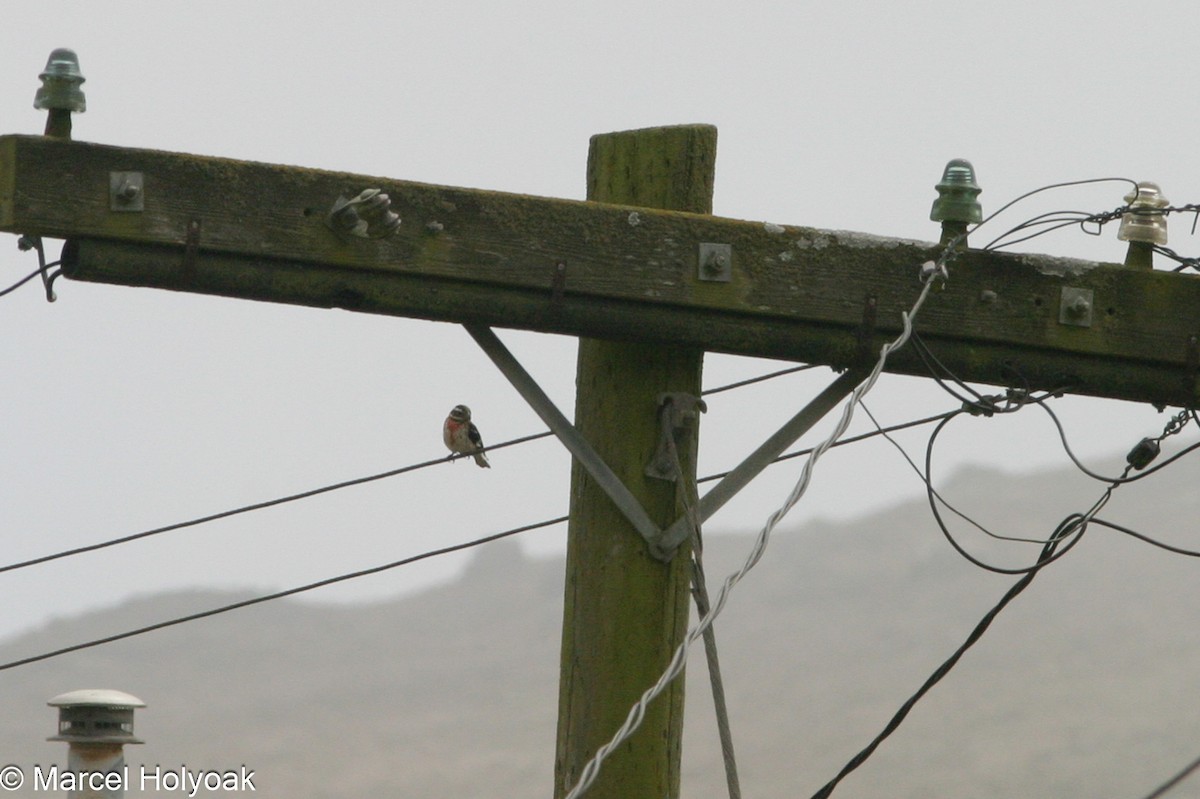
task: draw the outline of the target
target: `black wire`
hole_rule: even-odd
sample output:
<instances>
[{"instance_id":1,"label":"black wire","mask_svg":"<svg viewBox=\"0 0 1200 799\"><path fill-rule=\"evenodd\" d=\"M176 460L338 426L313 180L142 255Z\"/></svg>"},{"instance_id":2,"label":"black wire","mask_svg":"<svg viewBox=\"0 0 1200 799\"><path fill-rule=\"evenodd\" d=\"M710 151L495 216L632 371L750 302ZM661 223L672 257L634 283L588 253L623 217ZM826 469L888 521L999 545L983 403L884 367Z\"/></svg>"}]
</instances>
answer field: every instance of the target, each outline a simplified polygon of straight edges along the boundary
<instances>
[{"instance_id":1,"label":"black wire","mask_svg":"<svg viewBox=\"0 0 1200 799\"><path fill-rule=\"evenodd\" d=\"M983 402L985 397L956 376L928 347L918 333L914 329L910 338L919 357L932 379L947 393L966 406L973 401L960 395L946 384L938 373L939 370L957 385L972 396L976 402Z\"/></svg>"},{"instance_id":2,"label":"black wire","mask_svg":"<svg viewBox=\"0 0 1200 799\"><path fill-rule=\"evenodd\" d=\"M1030 584L1040 569L1055 559L1054 550L1062 539L1056 535L1045 544L1036 564L1025 571L1024 575L1009 589L997 604L983 617L960 647L934 671L921 687L904 703L884 728L867 746L852 758L834 778L813 795L813 799L827 799L842 779L862 765L886 738L898 728L916 704L942 679L951 671L968 649L980 639L1000 612Z\"/></svg>"},{"instance_id":3,"label":"black wire","mask_svg":"<svg viewBox=\"0 0 1200 799\"><path fill-rule=\"evenodd\" d=\"M1033 239L1063 228L1078 226L1090 235L1094 235L1083 226L1089 222L1096 222L1102 225L1101 217L1084 212L1064 211L1058 211L1032 218L1021 223L995 238L983 247L984 250L994 251ZM1022 237L1010 240L1004 240L1010 236L1021 231L1036 227L1043 228ZM1057 214L1079 214L1079 217L1057 218Z\"/></svg>"},{"instance_id":4,"label":"black wire","mask_svg":"<svg viewBox=\"0 0 1200 799\"><path fill-rule=\"evenodd\" d=\"M811 369L820 364L805 364L769 373L756 377L732 383L719 387L703 390L700 395L705 396L722 392L738 388L790 374Z\"/></svg>"},{"instance_id":5,"label":"black wire","mask_svg":"<svg viewBox=\"0 0 1200 799\"><path fill-rule=\"evenodd\" d=\"M555 518L489 535L471 541L445 547L381 565L345 574L296 587L172 619L40 654L0 664L0 671L46 660L66 654L129 638L164 628L221 614L234 610L302 593L333 584L383 572L433 557L459 551L520 533L564 522L570 517L561 516Z\"/></svg>"},{"instance_id":6,"label":"black wire","mask_svg":"<svg viewBox=\"0 0 1200 799\"><path fill-rule=\"evenodd\" d=\"M1189 776L1200 767L1200 757L1198 757L1172 778L1149 794L1143 799L1157 799L1165 794Z\"/></svg>"},{"instance_id":7,"label":"black wire","mask_svg":"<svg viewBox=\"0 0 1200 799\"><path fill-rule=\"evenodd\" d=\"M937 507L937 495L933 488L932 463L932 454L937 437L954 416L950 416L939 423L931 434L926 449L925 475L927 499L936 523L946 539L961 556L976 566L995 573L1012 575L1029 573L1062 557L1081 540L1090 520L1107 502L1118 483L1111 484L1101 497L1086 514L1073 513L1063 520L1049 540L1055 542L1070 534L1074 536L1060 551L1049 556L1045 563L1041 560L1032 567L1018 568L1004 568L985 563L972 555L963 548L950 532Z\"/></svg>"},{"instance_id":8,"label":"black wire","mask_svg":"<svg viewBox=\"0 0 1200 799\"><path fill-rule=\"evenodd\" d=\"M956 410L890 426L881 430L873 431L841 439L831 445L830 449L875 437L888 432L893 432L932 423L961 412ZM784 454L771 461L771 465L811 454L817 447L811 447ZM722 479L730 474L730 470L713 474L696 479L698 484Z\"/></svg>"},{"instance_id":9,"label":"black wire","mask_svg":"<svg viewBox=\"0 0 1200 799\"><path fill-rule=\"evenodd\" d=\"M7 288L0 290L0 298L11 293L22 286L35 278L43 271L39 268Z\"/></svg>"},{"instance_id":10,"label":"black wire","mask_svg":"<svg viewBox=\"0 0 1200 799\"><path fill-rule=\"evenodd\" d=\"M1129 178L1115 177L1106 177L1063 182L1051 184L1024 193L1011 200L989 215L971 229L972 233L1009 208L1027 198L1036 194L1053 189L1073 186L1115 181L1128 183L1132 185L1136 191L1138 187L1137 182Z\"/></svg>"},{"instance_id":11,"label":"black wire","mask_svg":"<svg viewBox=\"0 0 1200 799\"><path fill-rule=\"evenodd\" d=\"M1088 477L1101 482L1113 484L1131 483L1144 478L1164 468L1200 447L1200 442L1193 443L1170 457L1154 466L1141 470L1133 476L1127 476L1128 470L1121 477L1110 477L1098 474L1083 464L1070 447L1063 425L1053 410L1049 408L1043 398L1031 400L1043 408L1050 416L1058 431L1064 450L1070 459L1079 470ZM1194 410L1192 414L1195 421Z\"/></svg>"},{"instance_id":12,"label":"black wire","mask_svg":"<svg viewBox=\"0 0 1200 799\"><path fill-rule=\"evenodd\" d=\"M1173 250L1167 247L1160 245L1153 245L1153 251L1177 262L1180 265L1173 270L1177 272L1189 267L1200 270L1200 258L1181 256Z\"/></svg>"},{"instance_id":13,"label":"black wire","mask_svg":"<svg viewBox=\"0 0 1200 799\"><path fill-rule=\"evenodd\" d=\"M283 504L354 486L363 484L445 463L462 456L454 455L426 461L368 476L349 480L326 486L201 517L46 555L0 567L0 573L8 572L145 538ZM484 451L492 451L546 437L553 434L548 431L514 439L487 447Z\"/></svg>"},{"instance_id":14,"label":"black wire","mask_svg":"<svg viewBox=\"0 0 1200 799\"><path fill-rule=\"evenodd\" d=\"M1173 553L1191 557L1200 557L1200 551L1190 550L1170 545L1127 527L1097 517L1093 517L1091 522L1125 534L1149 544Z\"/></svg>"},{"instance_id":15,"label":"black wire","mask_svg":"<svg viewBox=\"0 0 1200 799\"><path fill-rule=\"evenodd\" d=\"M440 464L463 456L453 455L448 458L439 458L294 494L139 532L6 565L0 567L0 574L56 560L102 549L259 510L375 481ZM723 391L808 369L815 365L801 365L714 389L706 393ZM551 436L552 431L544 431L489 446L483 451L492 451ZM928 420L922 420L893 428L898 429L935 420L941 417L933 417ZM777 461L806 454L811 450L781 456ZM697 481L701 482L719 479L728 473L722 473ZM867 435L838 442L847 443L867 437ZM25 282L39 274L35 271Z\"/></svg>"},{"instance_id":16,"label":"black wire","mask_svg":"<svg viewBox=\"0 0 1200 799\"><path fill-rule=\"evenodd\" d=\"M912 470L926 487L926 491L932 491L939 502L954 514L986 535L995 539L1023 543L1033 543L1041 545L1045 543L1045 539L1023 538L998 534L990 530L977 521L958 509L941 495L932 485L927 477L909 455L902 445L884 430L875 417L863 401L858 403L880 433L901 455ZM966 411L957 411L953 413L961 413Z\"/></svg>"}]
</instances>

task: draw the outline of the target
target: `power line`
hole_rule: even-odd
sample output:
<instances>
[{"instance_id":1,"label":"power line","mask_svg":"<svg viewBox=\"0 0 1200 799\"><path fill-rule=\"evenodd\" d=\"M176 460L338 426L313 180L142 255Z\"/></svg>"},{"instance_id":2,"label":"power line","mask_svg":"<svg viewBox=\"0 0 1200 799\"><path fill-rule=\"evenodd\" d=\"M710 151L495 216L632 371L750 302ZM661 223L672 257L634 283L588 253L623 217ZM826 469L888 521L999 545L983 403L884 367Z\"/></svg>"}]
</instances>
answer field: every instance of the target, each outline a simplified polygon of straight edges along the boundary
<instances>
[{"instance_id":1,"label":"power line","mask_svg":"<svg viewBox=\"0 0 1200 799\"><path fill-rule=\"evenodd\" d=\"M991 531L969 516L959 510L934 489L927 477L909 455L905 449L888 433L892 432L881 427L875 416L864 403L860 403L864 411L876 427L878 431L900 454L928 490L933 492L939 502L956 515L985 534L995 539L1016 542L1044 545L1047 540L1002 535ZM964 412L960 410L948 413L944 418Z\"/></svg>"},{"instance_id":2,"label":"power line","mask_svg":"<svg viewBox=\"0 0 1200 799\"><path fill-rule=\"evenodd\" d=\"M951 415L961 413L958 409L951 411L893 425L882 429L840 439L831 445L829 449L859 442L888 433L924 425L939 421ZM784 454L774 459L771 465L810 454L818 447L814 446ZM731 472L720 472L696 479L698 484L719 480L727 476Z\"/></svg>"},{"instance_id":3,"label":"power line","mask_svg":"<svg viewBox=\"0 0 1200 799\"><path fill-rule=\"evenodd\" d=\"M1176 554L1191 557L1200 557L1200 551L1191 550L1171 545L1122 525L1099 518L1092 518L1091 522L1122 533L1154 546Z\"/></svg>"},{"instance_id":4,"label":"power line","mask_svg":"<svg viewBox=\"0 0 1200 799\"><path fill-rule=\"evenodd\" d=\"M953 417L948 417L935 427L927 444L924 477L929 505L935 521L946 539L959 555L973 564L988 571L1001 574L1027 574L1043 567L1065 555L1081 538L1088 524L1110 499L1113 491L1123 483L1120 479L1112 482L1087 512L1083 514L1076 513L1068 516L1048 541L1059 541L1066 533L1062 533L1063 525L1069 525L1068 531L1077 535L1057 553L1048 554L1045 562L1039 559L1038 563L1031 567L1017 568L1004 568L985 563L969 553L954 537L949 530L937 507L938 496L933 489L932 456L934 445L939 434ZM1133 468L1128 466L1125 473Z\"/></svg>"},{"instance_id":5,"label":"power line","mask_svg":"<svg viewBox=\"0 0 1200 799\"><path fill-rule=\"evenodd\" d=\"M755 377L735 382L718 387L702 390L701 395L706 396L739 388L791 374L815 368L818 364L805 364L776 371Z\"/></svg>"},{"instance_id":6,"label":"power line","mask_svg":"<svg viewBox=\"0 0 1200 799\"><path fill-rule=\"evenodd\" d=\"M1200 758L1197 758L1169 780L1143 799L1157 799L1164 795L1185 779L1187 778L1200 767Z\"/></svg>"},{"instance_id":7,"label":"power line","mask_svg":"<svg viewBox=\"0 0 1200 799\"><path fill-rule=\"evenodd\" d=\"M925 473L917 471L925 483L932 512L943 533L958 553L976 565L991 571L1022 576L976 626L966 640L925 682L900 708L880 733L845 765L836 777L814 794L813 799L827 799L842 779L862 765L886 738L898 728L915 705L955 666L962 656L984 633L1001 610L1027 587L1039 571L1067 553L1081 540L1090 523L1102 525L1179 554L1200 557L1200 553L1168 545L1120 525L1098 519L1096 515L1110 499L1113 491L1125 482L1129 472L1136 467L1132 451L1128 459L1129 463L1120 478L1114 478L1098 500L1084 513L1074 513L1065 518L1045 542L1037 561L1033 566L1022 569L1001 569L981 562L969 554L955 541L940 516L934 498L940 499L932 485L930 460L934 442L938 434L953 417L947 417L934 430L927 445ZM1167 425L1162 437L1172 434L1182 427L1185 414L1180 414ZM1199 761L1152 796L1159 795L1200 765ZM915 467L901 447L902 454Z\"/></svg>"},{"instance_id":8,"label":"power line","mask_svg":"<svg viewBox=\"0 0 1200 799\"><path fill-rule=\"evenodd\" d=\"M296 501L445 463L459 456L448 458L437 458L379 473L349 480L184 521L142 531L1 566L0 574L25 568L130 542ZM724 391L810 368L806 365L771 373L712 390ZM484 451L491 451L526 443L554 435L549 430L491 445ZM886 429L890 432L937 421L945 415L938 415L892 426ZM773 464L812 453L812 447L779 456ZM880 434L873 432L840 440L833 447L857 442ZM718 480L726 476L728 471L699 478L698 483Z\"/></svg>"},{"instance_id":9,"label":"power line","mask_svg":"<svg viewBox=\"0 0 1200 799\"><path fill-rule=\"evenodd\" d=\"M532 530L550 526L567 521L567 515L488 535L471 541L445 547L377 566L324 579L304 585L156 623L121 633L100 638L33 656L1 664L0 671L46 660L70 653L133 637L157 630L225 613L230 611L287 597L330 585L382 572L434 557L459 551Z\"/></svg>"},{"instance_id":10,"label":"power line","mask_svg":"<svg viewBox=\"0 0 1200 799\"><path fill-rule=\"evenodd\" d=\"M10 286L0 291L0 297L7 295L34 279L43 271L39 268Z\"/></svg>"},{"instance_id":11,"label":"power line","mask_svg":"<svg viewBox=\"0 0 1200 799\"><path fill-rule=\"evenodd\" d=\"M1200 447L1200 442L1193 443L1154 467L1140 469L1138 474L1131 477L1127 476L1128 470L1121 477L1113 478L1098 474L1090 469L1079 459L1071 448L1063 425L1055 413L1041 400L1035 401L1048 413L1057 430L1065 452L1078 469L1084 474L1098 481L1107 483L1120 482L1133 482L1146 477L1164 468ZM1143 440L1154 442L1156 446L1168 437L1180 432L1186 425L1186 421L1194 417L1194 412L1190 409L1185 409L1169 421L1160 435L1156 438Z\"/></svg>"},{"instance_id":12,"label":"power line","mask_svg":"<svg viewBox=\"0 0 1200 799\"><path fill-rule=\"evenodd\" d=\"M250 512L264 509L338 490L367 483L449 462L461 456L453 456L433 459L380 473L353 479L205 516L54 553L0 567L0 573L8 572L55 560L98 550L113 546ZM485 451L492 451L524 443L549 436L550 431L540 432L489 446Z\"/></svg>"},{"instance_id":13,"label":"power line","mask_svg":"<svg viewBox=\"0 0 1200 799\"><path fill-rule=\"evenodd\" d=\"M931 674L918 690L900 708L880 733L862 750L852 758L834 778L813 795L813 799L827 799L842 780L866 761L884 740L896 730L919 701L942 679L951 671L968 649L980 639L1000 612L1028 586L1040 570L1054 559L1054 550L1063 538L1057 534L1046 543L1037 561L1005 594L1001 599L978 623L961 646ZM1066 529L1061 524L1058 532L1067 535Z\"/></svg>"}]
</instances>

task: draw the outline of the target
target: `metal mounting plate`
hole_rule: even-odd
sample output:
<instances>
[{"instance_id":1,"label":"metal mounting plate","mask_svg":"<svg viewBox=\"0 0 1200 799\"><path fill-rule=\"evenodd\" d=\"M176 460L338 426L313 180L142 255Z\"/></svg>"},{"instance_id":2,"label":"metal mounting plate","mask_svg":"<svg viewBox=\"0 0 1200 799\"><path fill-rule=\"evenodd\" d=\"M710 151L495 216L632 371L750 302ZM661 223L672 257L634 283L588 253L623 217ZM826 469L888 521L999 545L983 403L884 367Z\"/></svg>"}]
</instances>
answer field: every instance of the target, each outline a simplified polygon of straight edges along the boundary
<instances>
[{"instance_id":1,"label":"metal mounting plate","mask_svg":"<svg viewBox=\"0 0 1200 799\"><path fill-rule=\"evenodd\" d=\"M698 279L702 281L715 282L730 282L732 278L732 248L730 244L714 243L700 243L698 250Z\"/></svg>"}]
</instances>

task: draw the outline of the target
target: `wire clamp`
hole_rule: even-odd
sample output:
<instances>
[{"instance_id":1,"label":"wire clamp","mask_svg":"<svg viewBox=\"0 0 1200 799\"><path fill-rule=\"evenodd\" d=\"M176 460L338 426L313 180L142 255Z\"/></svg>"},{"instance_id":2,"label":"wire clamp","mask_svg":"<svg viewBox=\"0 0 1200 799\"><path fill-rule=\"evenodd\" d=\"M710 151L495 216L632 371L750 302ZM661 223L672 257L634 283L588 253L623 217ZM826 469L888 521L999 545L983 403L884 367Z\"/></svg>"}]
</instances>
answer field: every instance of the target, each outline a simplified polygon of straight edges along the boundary
<instances>
[{"instance_id":1,"label":"wire clamp","mask_svg":"<svg viewBox=\"0 0 1200 799\"><path fill-rule=\"evenodd\" d=\"M932 260L924 262L921 266L920 275L921 282L926 283L936 280L947 281L949 276L947 268L942 257L935 261Z\"/></svg>"},{"instance_id":2,"label":"wire clamp","mask_svg":"<svg viewBox=\"0 0 1200 799\"><path fill-rule=\"evenodd\" d=\"M696 396L679 392L663 393L659 398L660 420L659 442L655 453L643 472L649 477L676 483L679 479L678 453L691 450L683 445L690 439L688 432L701 413L707 410L706 402Z\"/></svg>"}]
</instances>

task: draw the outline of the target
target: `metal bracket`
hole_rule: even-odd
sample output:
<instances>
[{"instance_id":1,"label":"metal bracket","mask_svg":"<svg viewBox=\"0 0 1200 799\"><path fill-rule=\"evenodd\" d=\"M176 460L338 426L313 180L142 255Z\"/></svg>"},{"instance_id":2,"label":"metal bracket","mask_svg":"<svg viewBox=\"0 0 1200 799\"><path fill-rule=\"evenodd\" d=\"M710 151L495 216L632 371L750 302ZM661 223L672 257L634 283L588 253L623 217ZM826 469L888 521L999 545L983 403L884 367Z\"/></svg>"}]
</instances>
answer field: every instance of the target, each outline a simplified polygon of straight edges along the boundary
<instances>
[{"instance_id":1,"label":"metal bracket","mask_svg":"<svg viewBox=\"0 0 1200 799\"><path fill-rule=\"evenodd\" d=\"M136 171L112 171L110 175L109 189L110 209L115 212L139 212L144 211L144 177L142 172Z\"/></svg>"},{"instance_id":2,"label":"metal bracket","mask_svg":"<svg viewBox=\"0 0 1200 799\"><path fill-rule=\"evenodd\" d=\"M676 460L674 454L683 450L683 442L688 440L687 431L702 412L707 410L706 403L698 397L683 392L673 392L659 395L659 407L665 411L661 416L662 424L659 441L655 454L645 468L644 472L649 477L674 482L678 479Z\"/></svg>"},{"instance_id":3,"label":"metal bracket","mask_svg":"<svg viewBox=\"0 0 1200 799\"><path fill-rule=\"evenodd\" d=\"M1093 314L1093 290L1067 287L1062 287L1059 320L1060 324L1085 327L1091 327Z\"/></svg>"},{"instance_id":4,"label":"metal bracket","mask_svg":"<svg viewBox=\"0 0 1200 799\"><path fill-rule=\"evenodd\" d=\"M730 282L732 278L732 246L728 244L714 243L700 243L698 253L698 280L712 282Z\"/></svg>"},{"instance_id":5,"label":"metal bracket","mask_svg":"<svg viewBox=\"0 0 1200 799\"><path fill-rule=\"evenodd\" d=\"M829 412L869 374L868 369L850 369L836 379L744 460L724 477L700 499L699 508L700 521L706 521L799 438ZM663 534L658 545L667 560L681 544L689 537L689 521L686 514L671 524Z\"/></svg>"},{"instance_id":6,"label":"metal bracket","mask_svg":"<svg viewBox=\"0 0 1200 799\"><path fill-rule=\"evenodd\" d=\"M364 190L354 197L339 196L325 218L325 225L341 236L353 236L363 238L385 238L394 234L401 225L401 219L391 208L389 196L376 187Z\"/></svg>"},{"instance_id":7,"label":"metal bracket","mask_svg":"<svg viewBox=\"0 0 1200 799\"><path fill-rule=\"evenodd\" d=\"M604 490L647 543L650 553L660 561L669 562L679 547L690 535L689 521L686 513L664 531L652 521L640 503L573 425L565 417L487 326L464 325L467 331L572 454ZM850 369L840 376L726 476L699 501L700 520L706 520L830 411L870 373L865 369ZM704 403L697 398L678 393L661 395L660 402L671 401L670 424L663 426L664 435L673 434L704 410ZM657 455L647 468L648 475L660 478Z\"/></svg>"},{"instance_id":8,"label":"metal bracket","mask_svg":"<svg viewBox=\"0 0 1200 799\"><path fill-rule=\"evenodd\" d=\"M18 239L18 249L22 251L35 250L38 258L39 270L43 284L47 301L52 303L56 301L57 297L53 289L53 283L63 272L61 267L53 273L49 272L49 267L62 264L62 258L52 263L47 264L43 242L41 236L25 234ZM64 244L64 252L68 245Z\"/></svg>"}]
</instances>

